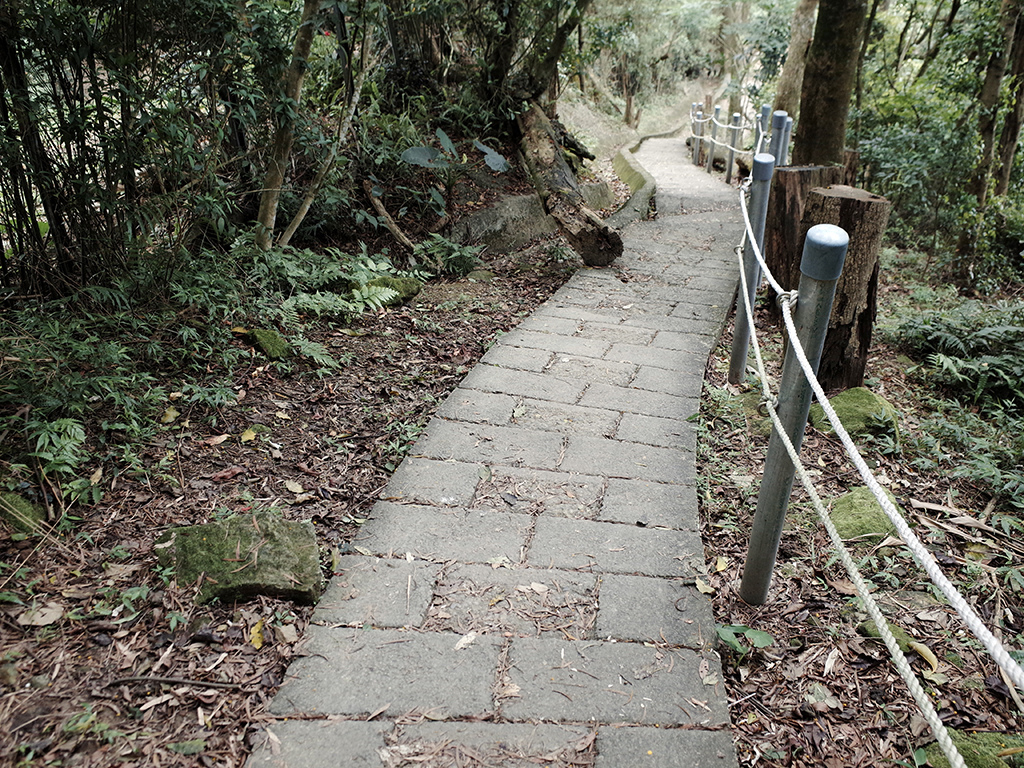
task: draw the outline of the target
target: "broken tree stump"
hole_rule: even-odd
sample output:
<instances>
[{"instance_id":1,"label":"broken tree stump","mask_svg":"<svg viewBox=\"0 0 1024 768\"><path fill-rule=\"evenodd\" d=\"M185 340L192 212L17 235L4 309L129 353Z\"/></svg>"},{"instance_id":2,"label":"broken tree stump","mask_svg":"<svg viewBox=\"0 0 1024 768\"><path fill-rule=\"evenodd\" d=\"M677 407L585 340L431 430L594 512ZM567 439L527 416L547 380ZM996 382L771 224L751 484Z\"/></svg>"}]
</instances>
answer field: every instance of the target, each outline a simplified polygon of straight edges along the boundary
<instances>
[{"instance_id":1,"label":"broken tree stump","mask_svg":"<svg viewBox=\"0 0 1024 768\"><path fill-rule=\"evenodd\" d=\"M800 227L800 240L812 226L825 223L839 226L849 234L849 244L843 270L838 282L817 377L825 390L836 390L862 386L877 308L877 295L881 241L888 221L891 205L885 198L851 186L835 185L829 187L812 189L808 194Z\"/></svg>"},{"instance_id":2,"label":"broken tree stump","mask_svg":"<svg viewBox=\"0 0 1024 768\"><path fill-rule=\"evenodd\" d=\"M843 179L844 169L840 166L799 166L775 168L767 211L764 244L764 253L766 264L773 275L786 290L794 290L799 282L799 265L803 247L803 236L806 232L801 226L806 198L811 189L841 183ZM781 321L781 312L772 296L769 306L770 314L775 322Z\"/></svg>"}]
</instances>

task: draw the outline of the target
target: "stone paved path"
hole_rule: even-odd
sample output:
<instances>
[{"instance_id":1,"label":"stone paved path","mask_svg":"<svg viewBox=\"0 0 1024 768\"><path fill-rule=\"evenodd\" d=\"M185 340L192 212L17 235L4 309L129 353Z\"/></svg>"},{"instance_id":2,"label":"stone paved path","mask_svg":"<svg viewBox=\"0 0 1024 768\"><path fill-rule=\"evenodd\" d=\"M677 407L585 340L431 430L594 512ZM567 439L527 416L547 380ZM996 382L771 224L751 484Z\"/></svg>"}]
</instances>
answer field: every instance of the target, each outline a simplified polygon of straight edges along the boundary
<instances>
[{"instance_id":1,"label":"stone paved path","mask_svg":"<svg viewBox=\"0 0 1024 768\"><path fill-rule=\"evenodd\" d=\"M500 339L445 403L393 478L358 541L313 616L303 657L293 663L272 707L267 743L255 752L250 767L337 768L344 766L569 766L594 757L596 768L736 766L709 601L693 587L704 558L697 518L693 427L707 356L720 334L737 281L732 250L742 232L734 190L689 164L682 139L646 142L636 157L658 179L658 220L630 225L623 233L627 252L608 270L583 269L521 325Z\"/></svg>"}]
</instances>

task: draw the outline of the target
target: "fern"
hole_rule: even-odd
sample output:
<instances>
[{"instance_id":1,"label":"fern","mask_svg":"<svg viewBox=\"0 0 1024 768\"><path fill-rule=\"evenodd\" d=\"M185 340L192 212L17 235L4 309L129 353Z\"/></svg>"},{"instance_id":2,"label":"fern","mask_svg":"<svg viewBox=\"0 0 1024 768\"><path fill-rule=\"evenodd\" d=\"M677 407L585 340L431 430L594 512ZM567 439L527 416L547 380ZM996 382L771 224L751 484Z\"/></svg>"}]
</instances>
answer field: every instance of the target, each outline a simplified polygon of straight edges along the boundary
<instances>
[{"instance_id":1,"label":"fern","mask_svg":"<svg viewBox=\"0 0 1024 768\"><path fill-rule=\"evenodd\" d=\"M311 341L299 336L295 336L290 339L290 343L298 354L313 361L321 369L337 370L343 367L341 363L332 355L322 343Z\"/></svg>"},{"instance_id":2,"label":"fern","mask_svg":"<svg viewBox=\"0 0 1024 768\"><path fill-rule=\"evenodd\" d=\"M391 288L380 286L363 285L357 288L352 291L353 300L352 304L361 310L370 309L379 310L401 296L397 291Z\"/></svg>"}]
</instances>

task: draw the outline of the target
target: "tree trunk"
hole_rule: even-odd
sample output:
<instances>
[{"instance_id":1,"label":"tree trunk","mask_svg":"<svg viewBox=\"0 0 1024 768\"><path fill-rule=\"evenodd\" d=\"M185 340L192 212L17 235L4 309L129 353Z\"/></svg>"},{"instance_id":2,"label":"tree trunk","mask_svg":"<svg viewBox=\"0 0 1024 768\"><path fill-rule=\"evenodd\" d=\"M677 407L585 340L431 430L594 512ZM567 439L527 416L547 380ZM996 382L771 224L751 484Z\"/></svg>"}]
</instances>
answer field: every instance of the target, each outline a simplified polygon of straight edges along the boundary
<instances>
[{"instance_id":1,"label":"tree trunk","mask_svg":"<svg viewBox=\"0 0 1024 768\"><path fill-rule=\"evenodd\" d=\"M542 51L535 46L529 63L525 70L528 91L527 100L536 101L557 81L557 66L569 37L577 28L582 21L584 15L593 0L575 0L575 4L564 22L555 29L550 42Z\"/></svg>"},{"instance_id":2,"label":"tree trunk","mask_svg":"<svg viewBox=\"0 0 1024 768\"><path fill-rule=\"evenodd\" d=\"M793 159L794 165L814 165L842 163L845 145L847 117L855 80L858 55L867 7L865 0L820 0L814 35L808 54L801 94L800 117Z\"/></svg>"},{"instance_id":3,"label":"tree trunk","mask_svg":"<svg viewBox=\"0 0 1024 768\"><path fill-rule=\"evenodd\" d=\"M803 234L800 225L809 191L813 188L842 183L845 169L839 166L812 166L808 167L785 167L776 169L773 177L767 212L764 246L764 256L768 268L785 290L794 290L799 281L799 264L803 246ZM773 299L768 310L777 323L781 318L781 312Z\"/></svg>"},{"instance_id":4,"label":"tree trunk","mask_svg":"<svg viewBox=\"0 0 1024 768\"><path fill-rule=\"evenodd\" d=\"M853 187L837 185L831 187L811 189L800 226L802 238L812 226L825 223L842 227L848 234L850 239L843 270L838 282L817 377L825 390L833 390L862 386L876 315L880 249L891 206L887 199Z\"/></svg>"},{"instance_id":5,"label":"tree trunk","mask_svg":"<svg viewBox=\"0 0 1024 768\"><path fill-rule=\"evenodd\" d=\"M281 111L272 144L271 155L262 191L257 223L256 244L263 250L269 250L272 244L278 205L285 177L285 173L294 139L295 123L294 112L300 107L302 86L307 69L307 62L312 43L314 27L313 18L320 8L320 0L304 0L303 9L293 48L291 60L284 74L284 88Z\"/></svg>"},{"instance_id":6,"label":"tree trunk","mask_svg":"<svg viewBox=\"0 0 1024 768\"><path fill-rule=\"evenodd\" d=\"M547 212L556 220L562 233L588 266L606 266L622 253L623 243L618 232L605 224L597 214L586 206L576 178L565 157L558 134L541 107L534 102L518 119L522 136L522 149L529 171Z\"/></svg>"},{"instance_id":7,"label":"tree trunk","mask_svg":"<svg viewBox=\"0 0 1024 768\"><path fill-rule=\"evenodd\" d=\"M800 96L804 74L806 58L811 44L818 0L799 0L792 18L790 38L784 63L778 79L773 111L783 110L796 119L799 113Z\"/></svg>"},{"instance_id":8,"label":"tree trunk","mask_svg":"<svg viewBox=\"0 0 1024 768\"><path fill-rule=\"evenodd\" d=\"M941 30L930 47L925 54L915 79L919 79L926 73L932 62L936 59L942 43L952 29L956 17L961 5L961 0L953 0L951 7Z\"/></svg>"},{"instance_id":9,"label":"tree trunk","mask_svg":"<svg viewBox=\"0 0 1024 768\"><path fill-rule=\"evenodd\" d=\"M995 174L996 184L994 196L1003 196L1007 194L1018 142L1024 117L1024 17L1018 17L1012 47L1012 61L1010 73L1013 84L1012 102L1006 114L998 146L998 164Z\"/></svg>"}]
</instances>

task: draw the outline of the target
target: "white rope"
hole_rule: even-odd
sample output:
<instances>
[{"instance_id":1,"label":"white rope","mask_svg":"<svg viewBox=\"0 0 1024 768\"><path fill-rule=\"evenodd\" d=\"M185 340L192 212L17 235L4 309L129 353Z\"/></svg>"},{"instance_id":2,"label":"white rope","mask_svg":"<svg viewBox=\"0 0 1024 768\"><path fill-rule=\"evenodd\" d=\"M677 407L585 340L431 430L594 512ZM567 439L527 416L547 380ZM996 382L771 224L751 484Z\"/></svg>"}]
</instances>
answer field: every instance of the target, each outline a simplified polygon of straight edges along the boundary
<instances>
[{"instance_id":1,"label":"white rope","mask_svg":"<svg viewBox=\"0 0 1024 768\"><path fill-rule=\"evenodd\" d=\"M967 768L928 696L925 692L894 637L885 619L844 544L801 461L798 452L789 437L776 411L757 337L742 256L738 250L742 296L751 333L750 338L767 409L776 431L781 438L796 472L828 534L868 614L874 623L896 666L952 768ZM793 297L788 297L782 304L784 313L787 317ZM794 341L794 348L799 348L799 341Z\"/></svg>"},{"instance_id":2,"label":"white rope","mask_svg":"<svg viewBox=\"0 0 1024 768\"><path fill-rule=\"evenodd\" d=\"M852 462L917 561L996 662L1018 688L1024 689L1024 669L1012 659L1005 647L991 632L970 605L943 573L932 555L924 546L883 491L829 402L797 338L796 331L789 309L789 302L782 301L781 306L788 333L793 342L792 349L819 403L822 407ZM765 277L780 297L786 292L770 272L753 235L746 203L746 188L740 187L741 205L748 241Z\"/></svg>"},{"instance_id":3,"label":"white rope","mask_svg":"<svg viewBox=\"0 0 1024 768\"><path fill-rule=\"evenodd\" d=\"M790 337L794 342L792 348L820 404L865 483L871 489L885 513L920 565L963 619L977 639L981 642L992 657L1018 688L1024 689L1024 668L1014 661L998 638L994 636L963 596L942 572L931 553L927 550L885 493L864 460L827 398L810 365L802 348L796 340L796 329L787 302L782 302L783 317Z\"/></svg>"}]
</instances>

